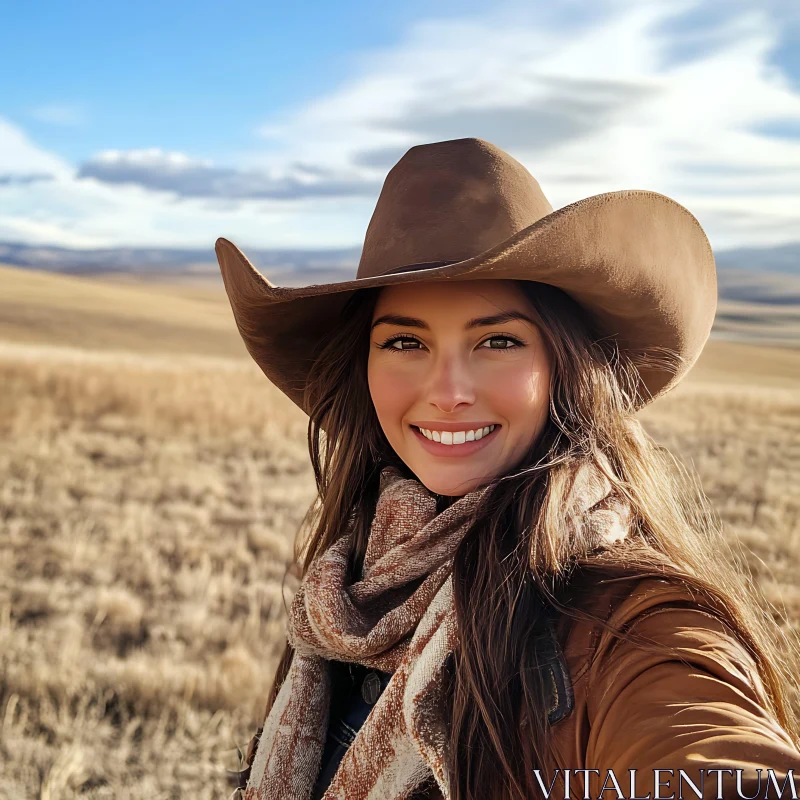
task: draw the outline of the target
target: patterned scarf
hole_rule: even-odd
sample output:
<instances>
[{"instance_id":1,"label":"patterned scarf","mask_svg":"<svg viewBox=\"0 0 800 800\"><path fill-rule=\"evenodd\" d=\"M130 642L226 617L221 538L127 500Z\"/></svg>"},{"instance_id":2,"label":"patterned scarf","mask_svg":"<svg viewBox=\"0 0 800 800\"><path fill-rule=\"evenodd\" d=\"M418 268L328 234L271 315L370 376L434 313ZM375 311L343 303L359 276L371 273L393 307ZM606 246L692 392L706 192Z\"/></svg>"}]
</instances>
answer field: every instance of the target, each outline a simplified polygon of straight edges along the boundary
<instances>
[{"instance_id":1,"label":"patterned scarf","mask_svg":"<svg viewBox=\"0 0 800 800\"><path fill-rule=\"evenodd\" d=\"M327 733L331 686L327 659L346 661L394 673L344 756L323 800L402 800L433 775L445 800L449 800L447 726L442 714L444 691L443 666L458 640L451 574L453 557L487 488L483 487L465 495L439 514L434 496L416 479L406 479L393 467L386 467L380 475L380 492L366 550L361 580L350 581L347 570L353 535L347 532L312 563L291 602L288 637L295 651L291 665L265 721L244 795L245 800L309 800L319 770ZM629 507L612 493L610 483L596 467L586 463L575 473L568 496L567 513L587 529L591 541L608 544L626 537L629 524Z\"/></svg>"}]
</instances>

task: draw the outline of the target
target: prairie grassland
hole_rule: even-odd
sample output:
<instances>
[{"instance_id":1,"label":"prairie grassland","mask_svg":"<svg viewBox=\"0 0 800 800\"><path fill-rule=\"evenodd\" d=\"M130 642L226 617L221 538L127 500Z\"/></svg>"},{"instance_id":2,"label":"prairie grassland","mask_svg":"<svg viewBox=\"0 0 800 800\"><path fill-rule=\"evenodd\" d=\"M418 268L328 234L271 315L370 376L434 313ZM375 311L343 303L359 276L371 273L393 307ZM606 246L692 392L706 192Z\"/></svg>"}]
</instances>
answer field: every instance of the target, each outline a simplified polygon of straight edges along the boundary
<instances>
[{"instance_id":1,"label":"prairie grassland","mask_svg":"<svg viewBox=\"0 0 800 800\"><path fill-rule=\"evenodd\" d=\"M224 769L237 766L235 743L245 746L263 704L283 635L284 613L280 584L293 533L313 497L302 415L247 362L184 359L180 366L152 358L8 345L0 350L0 520L0 618L2 797L222 797L225 791Z\"/></svg>"},{"instance_id":2,"label":"prairie grassland","mask_svg":"<svg viewBox=\"0 0 800 800\"><path fill-rule=\"evenodd\" d=\"M217 358L221 351L205 347L223 330L218 318L198 308L175 320L174 336L133 352L155 329L128 305L127 327L107 327L119 301L112 298L69 318L86 320L84 330L71 329L71 347L33 343L30 335L0 345L0 798L222 798L231 794L224 770L237 768L236 743L243 748L263 717L263 708L285 632L285 610L295 586L291 578L282 593L281 581L295 531L315 494L306 445L306 417L246 358ZM741 544L768 600L779 606L786 629L800 630L800 589L796 567L800 550L800 351L711 341L689 378L641 415L649 432L694 468L723 519L730 541ZM106 335L115 328L129 352L111 349ZM47 312L30 305L32 318L47 319Z\"/></svg>"},{"instance_id":3,"label":"prairie grassland","mask_svg":"<svg viewBox=\"0 0 800 800\"><path fill-rule=\"evenodd\" d=\"M0 265L0 340L45 345L54 344L112 351L126 350L142 353L204 354L214 356L238 357L247 355L238 333L221 283L205 288L191 286L177 287L162 284L152 285L138 281L131 283L41 272Z\"/></svg>"}]
</instances>

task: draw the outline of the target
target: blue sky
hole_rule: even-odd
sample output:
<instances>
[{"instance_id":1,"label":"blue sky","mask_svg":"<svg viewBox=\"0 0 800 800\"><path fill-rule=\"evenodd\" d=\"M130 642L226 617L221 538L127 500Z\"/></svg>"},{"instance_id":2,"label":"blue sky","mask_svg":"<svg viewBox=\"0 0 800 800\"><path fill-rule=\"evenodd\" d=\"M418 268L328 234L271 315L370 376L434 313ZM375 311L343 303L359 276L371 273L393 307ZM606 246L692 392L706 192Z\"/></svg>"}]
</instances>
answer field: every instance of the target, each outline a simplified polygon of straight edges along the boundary
<instances>
[{"instance_id":1,"label":"blue sky","mask_svg":"<svg viewBox=\"0 0 800 800\"><path fill-rule=\"evenodd\" d=\"M590 195L624 188L651 189L671 196L696 214L715 247L777 244L800 239L800 5L793 0L747 3L736 0L562 0L557 7L533 0L489 3L470 0L280 3L142 2L131 4L89 2L8 4L0 32L0 75L13 77L0 83L0 240L81 247L140 246L208 246L223 235L246 247L334 247L360 244L385 173L410 145L471 135L491 140L525 163L556 207Z\"/></svg>"}]
</instances>

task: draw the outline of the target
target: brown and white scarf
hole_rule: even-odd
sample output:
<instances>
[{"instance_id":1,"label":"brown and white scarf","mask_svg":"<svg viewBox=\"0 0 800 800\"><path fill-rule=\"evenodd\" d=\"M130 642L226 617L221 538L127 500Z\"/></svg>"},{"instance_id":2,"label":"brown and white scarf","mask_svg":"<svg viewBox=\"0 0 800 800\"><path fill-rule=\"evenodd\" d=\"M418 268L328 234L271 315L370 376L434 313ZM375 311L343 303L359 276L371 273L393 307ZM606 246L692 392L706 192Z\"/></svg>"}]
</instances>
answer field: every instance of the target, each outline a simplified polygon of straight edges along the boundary
<instances>
[{"instance_id":1,"label":"brown and white scarf","mask_svg":"<svg viewBox=\"0 0 800 800\"><path fill-rule=\"evenodd\" d=\"M405 478L392 466L380 473L380 492L365 554L361 579L351 582L347 576L352 534L346 533L311 564L295 595L290 610L288 637L295 650L291 666L264 723L244 796L245 800L308 800L315 784L326 739L331 689L328 659L357 663L393 674L343 758L322 800L403 800L432 775L445 800L449 800L447 731L442 713L444 690L443 666L458 640L451 574L454 552L469 528L470 518L486 492L485 486L461 497L439 514L434 496L418 480ZM592 540L609 544L626 537L629 524L629 507L613 494L608 479L588 462L575 473L568 497L568 513L587 526Z\"/></svg>"}]
</instances>

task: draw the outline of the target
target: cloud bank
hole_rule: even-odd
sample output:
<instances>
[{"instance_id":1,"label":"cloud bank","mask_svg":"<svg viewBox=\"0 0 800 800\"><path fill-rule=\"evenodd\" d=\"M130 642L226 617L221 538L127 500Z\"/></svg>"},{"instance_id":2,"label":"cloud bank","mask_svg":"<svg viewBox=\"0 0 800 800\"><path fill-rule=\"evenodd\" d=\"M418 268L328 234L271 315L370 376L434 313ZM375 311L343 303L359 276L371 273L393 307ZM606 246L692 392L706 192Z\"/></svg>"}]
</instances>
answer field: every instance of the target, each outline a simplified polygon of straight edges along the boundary
<instances>
[{"instance_id":1,"label":"cloud bank","mask_svg":"<svg viewBox=\"0 0 800 800\"><path fill-rule=\"evenodd\" d=\"M780 244L800 237L800 91L770 59L781 39L789 7L778 2L755 9L739 3L687 2L605 0L596 3L566 2L548 16L542 9L507 4L480 16L419 21L394 47L356 55L350 80L311 102L263 119L250 151L227 165L181 153L160 150L104 151L78 165L67 164L28 141L24 132L0 121L0 203L12 212L0 215L0 237L78 246L149 245L211 245L219 234L253 247L342 247L360 243L386 171L409 147L423 142L471 136L487 139L509 151L533 173L556 208L590 195L622 189L648 189L669 195L696 214L715 247ZM4 155L7 141L16 141L16 157Z\"/></svg>"},{"instance_id":2,"label":"cloud bank","mask_svg":"<svg viewBox=\"0 0 800 800\"><path fill-rule=\"evenodd\" d=\"M193 160L182 153L167 153L157 149L139 151L107 151L84 163L78 172L78 178L93 178L108 184L131 184L158 191L173 192L183 198L261 199L286 200L321 197L371 196L380 189L380 182L375 179L363 179L348 173L337 175L335 171L323 167L293 163L279 175L271 175L266 172L217 167L207 161Z\"/></svg>"}]
</instances>

